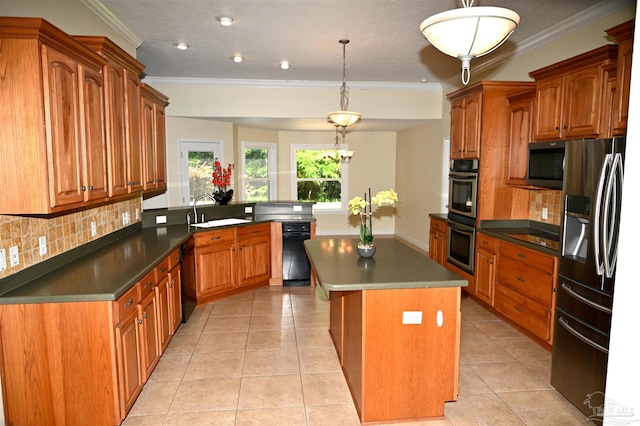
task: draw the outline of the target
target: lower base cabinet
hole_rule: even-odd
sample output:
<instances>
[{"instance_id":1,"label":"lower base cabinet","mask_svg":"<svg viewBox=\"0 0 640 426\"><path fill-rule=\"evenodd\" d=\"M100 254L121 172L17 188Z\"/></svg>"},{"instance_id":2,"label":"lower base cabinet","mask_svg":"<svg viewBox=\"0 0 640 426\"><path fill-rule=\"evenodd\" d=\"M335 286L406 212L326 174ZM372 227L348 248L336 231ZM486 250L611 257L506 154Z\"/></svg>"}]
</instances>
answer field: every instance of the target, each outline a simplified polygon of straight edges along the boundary
<instances>
[{"instance_id":1,"label":"lower base cabinet","mask_svg":"<svg viewBox=\"0 0 640 426\"><path fill-rule=\"evenodd\" d=\"M176 251L115 301L78 302L0 305L0 343L5 424L28 425L119 425L126 416L142 389L145 382L158 362L163 350L162 336L163 316L170 318L169 334L173 335L179 324L176 314L181 311L175 305L181 305L180 293L175 291L175 274L180 268L175 262L180 253ZM168 283L174 282L173 287L167 287L167 304L162 303L156 291L159 281L164 282L168 275ZM173 266L170 272L164 268L167 264ZM173 307L165 312L166 307Z\"/></svg>"}]
</instances>

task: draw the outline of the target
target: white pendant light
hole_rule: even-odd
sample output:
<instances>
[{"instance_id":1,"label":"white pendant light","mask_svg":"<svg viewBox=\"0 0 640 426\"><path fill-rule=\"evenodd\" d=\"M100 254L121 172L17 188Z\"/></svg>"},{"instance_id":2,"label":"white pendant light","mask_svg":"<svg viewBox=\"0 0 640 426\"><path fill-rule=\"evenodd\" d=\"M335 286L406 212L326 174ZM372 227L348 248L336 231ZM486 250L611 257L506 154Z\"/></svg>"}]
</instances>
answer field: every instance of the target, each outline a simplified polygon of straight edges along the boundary
<instances>
[{"instance_id":1,"label":"white pendant light","mask_svg":"<svg viewBox=\"0 0 640 426\"><path fill-rule=\"evenodd\" d=\"M464 7L443 12L425 19L420 26L420 30L425 38L434 46L445 54L457 58L462 61L462 84L468 84L470 76L470 63L471 59L482 56L491 52L501 45L514 31L519 22L520 18L516 12L508 9L497 7L472 7L474 0L461 0Z\"/></svg>"},{"instance_id":2,"label":"white pendant light","mask_svg":"<svg viewBox=\"0 0 640 426\"><path fill-rule=\"evenodd\" d=\"M336 161L344 163L349 163L354 154L354 151L342 149L339 142L339 132L338 128L341 127L342 129L342 140L344 144L346 133L346 127L336 125L336 130L335 141L333 151L334 152L328 151L324 154L324 158L330 158Z\"/></svg>"},{"instance_id":3,"label":"white pendant light","mask_svg":"<svg viewBox=\"0 0 640 426\"><path fill-rule=\"evenodd\" d=\"M337 126L346 127L353 125L361 118L361 114L357 112L348 111L348 95L349 97L348 87L346 84L346 45L351 41L347 39L342 39L338 42L343 45L343 81L340 90L340 99L341 111L332 111L327 114L327 118Z\"/></svg>"}]
</instances>

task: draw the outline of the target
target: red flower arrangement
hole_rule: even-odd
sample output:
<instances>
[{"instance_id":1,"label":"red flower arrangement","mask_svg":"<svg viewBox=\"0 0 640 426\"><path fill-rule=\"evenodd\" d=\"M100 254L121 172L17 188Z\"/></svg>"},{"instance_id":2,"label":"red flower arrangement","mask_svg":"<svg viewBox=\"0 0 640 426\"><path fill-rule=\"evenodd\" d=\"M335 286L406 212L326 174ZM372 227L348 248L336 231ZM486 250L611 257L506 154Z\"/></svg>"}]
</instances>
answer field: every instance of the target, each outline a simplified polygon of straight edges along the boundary
<instances>
[{"instance_id":1,"label":"red flower arrangement","mask_svg":"<svg viewBox=\"0 0 640 426\"><path fill-rule=\"evenodd\" d=\"M212 176L213 177L212 182L217 189L216 193L220 191L226 193L227 189L227 186L231 184L231 180L232 172L234 165L230 163L226 168L222 168L220 161L216 157L214 164Z\"/></svg>"}]
</instances>

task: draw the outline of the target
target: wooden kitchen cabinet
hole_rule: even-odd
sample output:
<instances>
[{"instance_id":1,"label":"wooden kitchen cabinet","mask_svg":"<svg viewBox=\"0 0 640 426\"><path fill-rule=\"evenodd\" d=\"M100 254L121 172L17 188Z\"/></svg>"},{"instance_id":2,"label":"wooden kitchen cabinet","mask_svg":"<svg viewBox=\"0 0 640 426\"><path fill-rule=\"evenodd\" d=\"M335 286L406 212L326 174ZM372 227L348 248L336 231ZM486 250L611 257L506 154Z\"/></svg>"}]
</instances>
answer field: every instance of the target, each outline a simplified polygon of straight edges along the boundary
<instances>
[{"instance_id":1,"label":"wooden kitchen cabinet","mask_svg":"<svg viewBox=\"0 0 640 426\"><path fill-rule=\"evenodd\" d=\"M271 225L268 223L238 228L239 265L239 286L245 286L268 281L271 275L270 271L271 261Z\"/></svg>"},{"instance_id":2,"label":"wooden kitchen cabinet","mask_svg":"<svg viewBox=\"0 0 640 426\"><path fill-rule=\"evenodd\" d=\"M535 96L535 90L530 89L507 96L510 107L510 121L509 150L508 167L507 184L511 186L522 187L527 187L526 177L528 172L528 145L532 141L533 115Z\"/></svg>"},{"instance_id":3,"label":"wooden kitchen cabinet","mask_svg":"<svg viewBox=\"0 0 640 426\"><path fill-rule=\"evenodd\" d=\"M442 219L431 217L430 220L429 256L429 258L443 266L446 266L446 262L447 252L446 248L447 240L447 224L446 219Z\"/></svg>"},{"instance_id":4,"label":"wooden kitchen cabinet","mask_svg":"<svg viewBox=\"0 0 640 426\"><path fill-rule=\"evenodd\" d=\"M143 73L145 66L139 62L106 37L100 36L74 36L74 38L107 60L102 72L105 79L105 105L106 135L110 150L109 175L109 196L114 197L128 196L129 193L141 191L143 186L142 179L141 129L140 86L139 76ZM138 184L133 183L137 178Z\"/></svg>"},{"instance_id":5,"label":"wooden kitchen cabinet","mask_svg":"<svg viewBox=\"0 0 640 426\"><path fill-rule=\"evenodd\" d=\"M631 20L605 31L608 35L614 37L618 45L618 50L616 74L616 89L613 102L612 121L611 126L612 132L612 136L622 136L626 135L628 119L632 57L633 41L633 36L635 20Z\"/></svg>"},{"instance_id":6,"label":"wooden kitchen cabinet","mask_svg":"<svg viewBox=\"0 0 640 426\"><path fill-rule=\"evenodd\" d=\"M497 264L497 251L498 243L497 239L480 232L476 233L476 240L475 283L474 294L477 298L490 306L494 306L494 294Z\"/></svg>"},{"instance_id":7,"label":"wooden kitchen cabinet","mask_svg":"<svg viewBox=\"0 0 640 426\"><path fill-rule=\"evenodd\" d=\"M552 256L505 241L500 240L498 250L498 263L494 301L494 306L496 310L518 325L527 333L537 338L549 348L552 343L553 319L555 278L557 271L557 259Z\"/></svg>"},{"instance_id":8,"label":"wooden kitchen cabinet","mask_svg":"<svg viewBox=\"0 0 640 426\"><path fill-rule=\"evenodd\" d=\"M144 169L143 182L145 195L150 196L159 194L166 191L166 148L165 125L165 108L168 104L168 98L164 95L150 86L142 83L141 88L142 100L141 98L143 147L143 161Z\"/></svg>"},{"instance_id":9,"label":"wooden kitchen cabinet","mask_svg":"<svg viewBox=\"0 0 640 426\"><path fill-rule=\"evenodd\" d=\"M0 22L0 41L2 45L2 56L0 66L4 71L0 83L0 98L7 101L0 103L0 116L11 117L0 126L0 138L3 142L3 154L0 159L0 179L13 184L18 190L0 192L0 213L15 214L51 214L105 201L107 154L105 137L103 77L101 71L105 61L100 56L41 18L17 18L1 17Z\"/></svg>"},{"instance_id":10,"label":"wooden kitchen cabinet","mask_svg":"<svg viewBox=\"0 0 640 426\"><path fill-rule=\"evenodd\" d=\"M480 152L482 98L482 92L475 92L461 98L456 99L451 102L451 122L450 145L450 159L479 158Z\"/></svg>"},{"instance_id":11,"label":"wooden kitchen cabinet","mask_svg":"<svg viewBox=\"0 0 640 426\"><path fill-rule=\"evenodd\" d=\"M607 78L604 68L617 61L618 49L617 45L607 45L532 72L529 75L536 80L536 94L533 135L533 139L537 141L579 138L595 138L605 136L602 124L604 86Z\"/></svg>"}]
</instances>

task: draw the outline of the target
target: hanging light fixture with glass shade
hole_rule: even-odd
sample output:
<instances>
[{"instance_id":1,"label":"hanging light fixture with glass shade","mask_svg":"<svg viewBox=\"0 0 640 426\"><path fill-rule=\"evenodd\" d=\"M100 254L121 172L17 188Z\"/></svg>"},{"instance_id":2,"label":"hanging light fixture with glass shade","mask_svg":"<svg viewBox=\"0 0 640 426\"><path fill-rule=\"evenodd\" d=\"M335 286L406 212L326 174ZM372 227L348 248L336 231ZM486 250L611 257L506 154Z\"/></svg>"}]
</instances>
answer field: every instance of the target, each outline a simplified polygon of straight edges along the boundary
<instances>
[{"instance_id":1,"label":"hanging light fixture with glass shade","mask_svg":"<svg viewBox=\"0 0 640 426\"><path fill-rule=\"evenodd\" d=\"M420 30L425 38L434 46L444 53L462 61L462 81L464 85L469 84L470 74L470 60L488 54L500 46L514 31L519 22L520 18L516 12L505 8L497 7L472 7L475 0L461 0L464 7L443 12L432 16L424 20L420 26Z\"/></svg>"},{"instance_id":2,"label":"hanging light fixture with glass shade","mask_svg":"<svg viewBox=\"0 0 640 426\"><path fill-rule=\"evenodd\" d=\"M338 41L343 47L343 80L340 89L340 103L341 111L332 111L327 114L329 120L336 125L344 128L353 125L361 118L361 114L357 112L348 111L349 95L349 89L346 83L346 45L351 41L347 39L342 39Z\"/></svg>"},{"instance_id":3,"label":"hanging light fixture with glass shade","mask_svg":"<svg viewBox=\"0 0 640 426\"><path fill-rule=\"evenodd\" d=\"M330 158L343 163L349 163L354 154L354 151L342 149L339 142L339 135L340 137L339 127L342 127L342 138L343 144L346 134L346 126L339 126L335 125L336 129L335 141L333 151L326 151L323 158Z\"/></svg>"}]
</instances>

